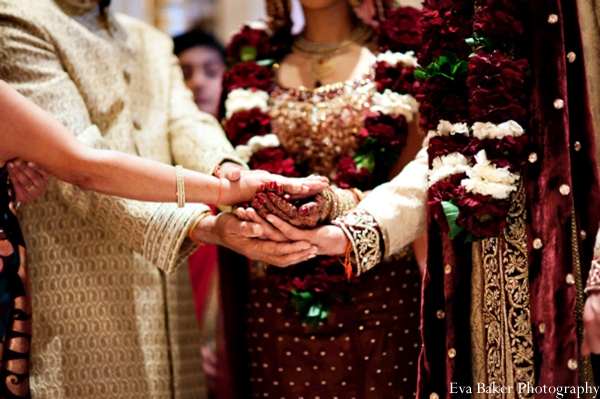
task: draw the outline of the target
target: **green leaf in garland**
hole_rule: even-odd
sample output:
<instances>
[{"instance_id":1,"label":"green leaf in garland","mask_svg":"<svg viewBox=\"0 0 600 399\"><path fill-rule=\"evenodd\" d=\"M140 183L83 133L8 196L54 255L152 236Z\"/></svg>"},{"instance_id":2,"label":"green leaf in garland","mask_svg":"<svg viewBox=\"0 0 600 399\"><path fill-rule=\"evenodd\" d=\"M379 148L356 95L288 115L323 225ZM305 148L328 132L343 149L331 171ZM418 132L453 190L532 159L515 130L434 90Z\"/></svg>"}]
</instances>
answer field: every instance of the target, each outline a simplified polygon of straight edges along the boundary
<instances>
[{"instance_id":1,"label":"green leaf in garland","mask_svg":"<svg viewBox=\"0 0 600 399\"><path fill-rule=\"evenodd\" d=\"M506 52L509 50L510 46L507 42L497 38L488 36L480 36L474 32L473 37L465 39L467 44L475 49L475 51L482 49L488 52L492 52L495 50L500 50ZM469 56L470 57L474 55L474 53Z\"/></svg>"},{"instance_id":2,"label":"green leaf in garland","mask_svg":"<svg viewBox=\"0 0 600 399\"><path fill-rule=\"evenodd\" d=\"M295 290L290 291L292 304L302 319L313 331L317 329L319 323L326 319L331 312L328 306L319 295L315 295L312 291L300 291Z\"/></svg>"},{"instance_id":3,"label":"green leaf in garland","mask_svg":"<svg viewBox=\"0 0 600 399\"><path fill-rule=\"evenodd\" d=\"M368 170L371 174L374 172L375 168L375 157L372 151L367 153L361 154L354 157L355 162L357 167L357 169L364 168Z\"/></svg>"},{"instance_id":4,"label":"green leaf in garland","mask_svg":"<svg viewBox=\"0 0 600 399\"><path fill-rule=\"evenodd\" d=\"M465 80L468 75L468 61L460 60L454 52L446 52L446 54L435 59L425 68L419 65L414 74L415 78L421 82L428 78L444 78L452 81L457 80Z\"/></svg>"},{"instance_id":5,"label":"green leaf in garland","mask_svg":"<svg viewBox=\"0 0 600 399\"><path fill-rule=\"evenodd\" d=\"M464 229L463 227L458 225L456 221L460 211L458 207L451 201L442 201L441 204L443 208L444 213L450 229L449 236L451 239L455 239Z\"/></svg>"},{"instance_id":6,"label":"green leaf in garland","mask_svg":"<svg viewBox=\"0 0 600 399\"><path fill-rule=\"evenodd\" d=\"M257 60L256 63L260 66L265 66L270 67L277 62L276 61L275 59L264 59L262 60Z\"/></svg>"},{"instance_id":7,"label":"green leaf in garland","mask_svg":"<svg viewBox=\"0 0 600 399\"><path fill-rule=\"evenodd\" d=\"M242 62L246 62L253 61L257 58L257 52L256 48L248 46L246 46L241 49L240 54L240 58Z\"/></svg>"}]
</instances>

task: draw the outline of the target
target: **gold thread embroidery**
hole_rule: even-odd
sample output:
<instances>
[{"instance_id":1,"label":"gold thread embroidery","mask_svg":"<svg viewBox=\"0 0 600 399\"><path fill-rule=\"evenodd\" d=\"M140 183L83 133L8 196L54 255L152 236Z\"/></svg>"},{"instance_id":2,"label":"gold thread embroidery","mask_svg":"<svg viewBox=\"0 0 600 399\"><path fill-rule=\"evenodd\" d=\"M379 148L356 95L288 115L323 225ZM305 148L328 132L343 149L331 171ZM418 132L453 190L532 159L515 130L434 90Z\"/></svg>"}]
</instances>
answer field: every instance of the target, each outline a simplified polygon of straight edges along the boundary
<instances>
[{"instance_id":1,"label":"gold thread embroidery","mask_svg":"<svg viewBox=\"0 0 600 399\"><path fill-rule=\"evenodd\" d=\"M483 240L481 248L484 270L484 320L486 324L487 334L486 350L488 358L488 384L495 383L501 386L515 386L520 383L535 384L533 353L533 343L530 310L530 300L527 249L525 195L524 187L520 184L507 217L507 226L500 236ZM533 394L515 389L515 398L530 398ZM491 394L491 398L499 398L503 396Z\"/></svg>"}]
</instances>

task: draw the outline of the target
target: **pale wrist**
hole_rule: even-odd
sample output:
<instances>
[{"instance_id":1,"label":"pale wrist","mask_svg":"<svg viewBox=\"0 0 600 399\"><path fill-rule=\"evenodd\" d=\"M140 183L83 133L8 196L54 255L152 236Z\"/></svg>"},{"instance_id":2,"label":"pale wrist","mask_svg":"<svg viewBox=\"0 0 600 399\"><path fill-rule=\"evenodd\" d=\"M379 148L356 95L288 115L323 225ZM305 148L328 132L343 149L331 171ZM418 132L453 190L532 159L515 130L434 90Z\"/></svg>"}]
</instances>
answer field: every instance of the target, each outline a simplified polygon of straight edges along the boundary
<instances>
[{"instance_id":1,"label":"pale wrist","mask_svg":"<svg viewBox=\"0 0 600 399\"><path fill-rule=\"evenodd\" d=\"M220 182L221 198L221 205L227 205L232 206L237 205L238 202L236 198L237 190L238 185L234 184L227 179L223 177Z\"/></svg>"}]
</instances>

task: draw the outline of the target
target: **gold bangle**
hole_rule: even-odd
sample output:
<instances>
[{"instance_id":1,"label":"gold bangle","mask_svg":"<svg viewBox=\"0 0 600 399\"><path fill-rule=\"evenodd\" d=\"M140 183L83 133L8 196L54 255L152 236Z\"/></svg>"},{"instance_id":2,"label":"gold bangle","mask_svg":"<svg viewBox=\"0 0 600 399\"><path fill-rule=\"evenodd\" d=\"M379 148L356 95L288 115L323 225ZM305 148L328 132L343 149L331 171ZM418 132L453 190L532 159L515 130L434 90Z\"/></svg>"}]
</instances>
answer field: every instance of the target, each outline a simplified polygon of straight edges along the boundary
<instances>
[{"instance_id":1,"label":"gold bangle","mask_svg":"<svg viewBox=\"0 0 600 399\"><path fill-rule=\"evenodd\" d=\"M209 210L198 217L194 223L191 226L188 233L188 238L194 243L200 245L198 246L202 246L206 245L205 243L199 240L194 237L193 233L198 224L205 218L213 213Z\"/></svg>"},{"instance_id":2,"label":"gold bangle","mask_svg":"<svg viewBox=\"0 0 600 399\"><path fill-rule=\"evenodd\" d=\"M350 188L349 190L353 192L356 196L358 200L358 202L362 201L365 197L364 193L360 189L356 188Z\"/></svg>"},{"instance_id":3,"label":"gold bangle","mask_svg":"<svg viewBox=\"0 0 600 399\"><path fill-rule=\"evenodd\" d=\"M183 168L180 164L175 166L176 174L176 180L177 184L176 189L177 205L181 208L185 206L185 188L183 172Z\"/></svg>"}]
</instances>

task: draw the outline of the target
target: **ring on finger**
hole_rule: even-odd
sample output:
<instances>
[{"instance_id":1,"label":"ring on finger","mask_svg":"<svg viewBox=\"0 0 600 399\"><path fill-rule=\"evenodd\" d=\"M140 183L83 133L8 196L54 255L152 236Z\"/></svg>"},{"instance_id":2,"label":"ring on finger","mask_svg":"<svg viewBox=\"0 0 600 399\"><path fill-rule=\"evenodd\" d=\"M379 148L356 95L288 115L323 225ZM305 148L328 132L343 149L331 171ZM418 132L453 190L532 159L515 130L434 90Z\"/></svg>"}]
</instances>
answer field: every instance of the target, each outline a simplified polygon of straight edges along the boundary
<instances>
[{"instance_id":1,"label":"ring on finger","mask_svg":"<svg viewBox=\"0 0 600 399\"><path fill-rule=\"evenodd\" d=\"M27 189L28 192L30 192L36 189L36 186L34 185L30 185Z\"/></svg>"}]
</instances>

